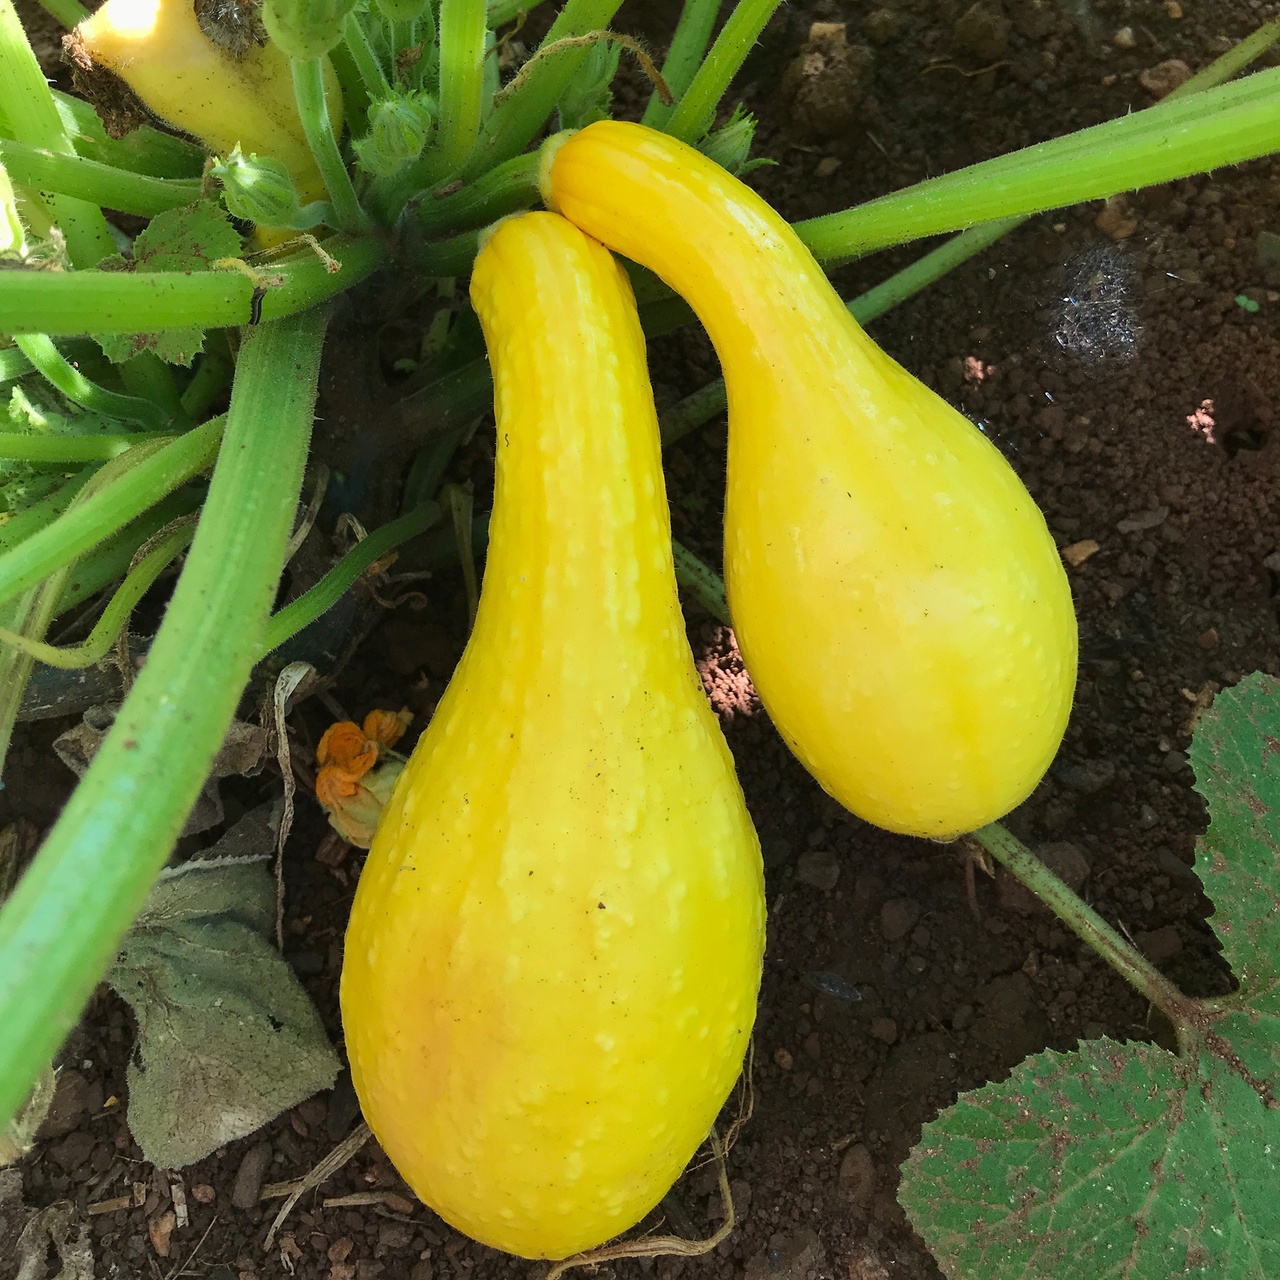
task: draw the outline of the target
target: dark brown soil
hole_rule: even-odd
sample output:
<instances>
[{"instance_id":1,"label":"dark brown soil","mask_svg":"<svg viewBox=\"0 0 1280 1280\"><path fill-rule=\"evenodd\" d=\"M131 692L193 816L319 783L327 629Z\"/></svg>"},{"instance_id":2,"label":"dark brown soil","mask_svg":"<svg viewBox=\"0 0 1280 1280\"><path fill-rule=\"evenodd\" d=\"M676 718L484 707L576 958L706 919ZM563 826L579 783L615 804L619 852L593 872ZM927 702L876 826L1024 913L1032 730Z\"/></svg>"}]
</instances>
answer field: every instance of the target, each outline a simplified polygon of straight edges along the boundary
<instances>
[{"instance_id":1,"label":"dark brown soil","mask_svg":"<svg viewBox=\"0 0 1280 1280\"><path fill-rule=\"evenodd\" d=\"M1058 762L1007 825L1084 878L1084 895L1188 992L1228 989L1190 861L1205 818L1185 755L1195 696L1259 668L1280 674L1276 595L1277 505L1280 265L1280 169L1270 160L1140 193L1106 220L1136 224L1118 241L1098 229L1099 204L1041 216L872 326L873 335L906 366L964 409L1012 459L1064 549L1093 539L1098 549L1070 571L1081 619L1081 674L1075 712ZM741 1226L707 1258L612 1264L620 1276L874 1280L938 1275L895 1200L897 1169L927 1120L964 1090L1001 1076L1027 1053L1093 1036L1160 1040L1166 1030L1137 995L1013 884L977 878L975 916L954 850L876 832L829 801L785 750L754 699L729 633L690 605L690 640L733 749L765 852L770 934L755 1042L755 1113L728 1161ZM1257 0L1202 0L1179 7L1156 0L1004 0L973 16L960 0L815 1L780 10L745 69L738 91L760 120L758 153L778 160L751 181L790 218L815 215L1150 103L1139 74L1175 57L1196 70L1278 10ZM231 1189L247 1152L270 1143L267 1182L305 1173L352 1127L356 1103L346 1084L183 1173L192 1215L157 1259L147 1221L165 1210L168 1184L140 1161L119 1106L132 1031L123 1005L100 994L67 1048L65 1078L80 1107L20 1168L30 1205L70 1198L81 1208L146 1183L143 1206L90 1217L97 1276L395 1278L536 1276L539 1268L472 1244L415 1202L372 1144L291 1214L285 1251L261 1249L274 1204L235 1209ZM348 668L335 694L352 713L409 700L423 724L463 643L466 607L459 580L443 573L428 586L430 609L389 618ZM342 931L360 859L316 860L324 823L314 809L302 813L287 856L289 955L334 1034ZM667 469L676 534L717 565L726 424L718 421L673 448ZM48 750L49 726L19 731L2 804L45 828L65 791ZM838 59L839 94L812 83L797 107L778 90L813 21L840 21L870 53ZM686 330L653 344L654 381L661 408L716 376L715 361L702 335ZM667 1222L709 1232L721 1212L711 1170L703 1167L678 1183ZM617 24L662 46L678 6L635 1ZM919 255L917 245L842 270L838 283L851 296ZM483 490L492 454L483 429L454 466ZM376 1189L393 1193L379 1205L325 1208L325 1199ZM310 704L303 712L315 740L328 715Z\"/></svg>"}]
</instances>

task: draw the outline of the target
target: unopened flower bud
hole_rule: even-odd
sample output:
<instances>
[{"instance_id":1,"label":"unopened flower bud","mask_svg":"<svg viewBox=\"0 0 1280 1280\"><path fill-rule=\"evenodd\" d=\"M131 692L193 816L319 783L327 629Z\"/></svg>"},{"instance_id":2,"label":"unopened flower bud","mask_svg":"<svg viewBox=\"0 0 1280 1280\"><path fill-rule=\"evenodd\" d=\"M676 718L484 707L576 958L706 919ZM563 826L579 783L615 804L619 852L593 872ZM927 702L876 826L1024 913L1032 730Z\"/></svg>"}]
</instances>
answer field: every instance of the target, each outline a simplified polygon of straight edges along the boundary
<instances>
[{"instance_id":1,"label":"unopened flower bud","mask_svg":"<svg viewBox=\"0 0 1280 1280\"><path fill-rule=\"evenodd\" d=\"M756 126L754 118L738 106L729 121L720 129L704 137L698 148L706 156L731 173L739 174L747 162Z\"/></svg>"},{"instance_id":2,"label":"unopened flower bud","mask_svg":"<svg viewBox=\"0 0 1280 1280\"><path fill-rule=\"evenodd\" d=\"M269 227L287 227L298 210L299 202L291 177L283 163L271 157L243 156L238 144L223 162L216 163L209 172L222 183L224 203L233 216Z\"/></svg>"},{"instance_id":3,"label":"unopened flower bud","mask_svg":"<svg viewBox=\"0 0 1280 1280\"><path fill-rule=\"evenodd\" d=\"M341 40L344 21L355 5L356 0L263 0L262 18L267 32L273 42L292 58L308 60L322 57Z\"/></svg>"},{"instance_id":4,"label":"unopened flower bud","mask_svg":"<svg viewBox=\"0 0 1280 1280\"><path fill-rule=\"evenodd\" d=\"M369 110L370 134L354 143L360 166L376 176L388 177L419 156L426 144L434 114L434 102L428 94L420 93L407 97L398 96L374 102Z\"/></svg>"}]
</instances>

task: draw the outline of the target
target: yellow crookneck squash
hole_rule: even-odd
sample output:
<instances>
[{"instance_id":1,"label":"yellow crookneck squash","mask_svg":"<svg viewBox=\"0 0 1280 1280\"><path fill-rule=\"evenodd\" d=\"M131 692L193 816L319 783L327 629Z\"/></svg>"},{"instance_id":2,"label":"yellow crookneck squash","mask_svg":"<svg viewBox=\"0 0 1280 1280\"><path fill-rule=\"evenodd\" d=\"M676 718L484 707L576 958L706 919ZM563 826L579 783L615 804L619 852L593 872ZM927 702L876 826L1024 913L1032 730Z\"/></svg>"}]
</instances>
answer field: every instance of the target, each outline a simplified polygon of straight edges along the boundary
<instances>
[{"instance_id":1,"label":"yellow crookneck squash","mask_svg":"<svg viewBox=\"0 0 1280 1280\"><path fill-rule=\"evenodd\" d=\"M346 938L340 1005L356 1090L373 1131L413 1190L445 1219L482 1242L525 1257L560 1258L604 1241L638 1221L664 1194L706 1135L739 1072L753 1023L763 949L763 880L758 844L720 728L707 704L688 649L674 577L659 441L642 335L627 279L609 253L556 214L534 213L500 222L477 259L470 291L491 355L497 422L496 488L482 598L466 652L383 813L358 889Z\"/></svg>"},{"instance_id":2,"label":"yellow crookneck squash","mask_svg":"<svg viewBox=\"0 0 1280 1280\"><path fill-rule=\"evenodd\" d=\"M239 54L213 43L201 30L191 0L108 0L75 29L85 53L96 63L120 76L158 118L197 137L207 148L225 158L238 142L243 153L274 157L287 167L302 204L325 198L325 186L313 158L296 106L289 58L273 44L252 45ZM327 110L336 136L342 132L342 97L336 74L326 58L324 70ZM291 233L264 227L258 234L264 244L277 244Z\"/></svg>"},{"instance_id":3,"label":"yellow crookneck squash","mask_svg":"<svg viewBox=\"0 0 1280 1280\"><path fill-rule=\"evenodd\" d=\"M892 830L945 840L998 818L1027 797L1053 759L1066 725L1074 688L1078 636L1069 585L1043 517L1009 464L967 419L895 363L864 334L793 230L750 189L687 145L642 126L606 120L550 143L543 157L543 199L598 241L650 268L687 299L705 326L721 359L728 393L729 438L724 563L730 611L745 662L765 707L789 746L829 793L857 815Z\"/></svg>"}]
</instances>

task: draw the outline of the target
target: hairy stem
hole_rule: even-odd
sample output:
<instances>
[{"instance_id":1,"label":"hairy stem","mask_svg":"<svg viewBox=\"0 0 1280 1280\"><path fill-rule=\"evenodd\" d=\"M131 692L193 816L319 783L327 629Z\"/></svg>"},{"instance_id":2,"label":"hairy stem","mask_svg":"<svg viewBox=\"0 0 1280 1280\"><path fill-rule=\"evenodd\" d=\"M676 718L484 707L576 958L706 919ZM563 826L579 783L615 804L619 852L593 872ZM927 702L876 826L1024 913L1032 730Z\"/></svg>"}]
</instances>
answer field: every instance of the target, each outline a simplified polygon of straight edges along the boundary
<instances>
[{"instance_id":1,"label":"hairy stem","mask_svg":"<svg viewBox=\"0 0 1280 1280\"><path fill-rule=\"evenodd\" d=\"M0 0L0 109L16 141L55 153L74 154L47 82L37 62L11 0ZM76 267L89 267L116 250L100 208L93 204L65 196L50 197L50 207L66 239L69 256Z\"/></svg>"},{"instance_id":2,"label":"hairy stem","mask_svg":"<svg viewBox=\"0 0 1280 1280\"><path fill-rule=\"evenodd\" d=\"M0 272L0 332L12 334L37 332L59 335L144 332L189 326L212 328L250 323L254 283L240 272L115 272L88 270L64 273L19 271ZM265 320L293 314L352 287L386 261L387 249L379 239L371 236L352 239L336 236L325 241L325 251L342 265L339 273L331 273L309 248L270 268L283 279L282 287L265 290L260 317Z\"/></svg>"},{"instance_id":3,"label":"hairy stem","mask_svg":"<svg viewBox=\"0 0 1280 1280\"><path fill-rule=\"evenodd\" d=\"M825 261L849 260L891 244L1011 216L1025 215L1163 182L1265 155L1280 148L1280 68L1252 74L1237 82L1173 101L929 180L844 212L797 223L795 230L818 259Z\"/></svg>"},{"instance_id":4,"label":"hairy stem","mask_svg":"<svg viewBox=\"0 0 1280 1280\"><path fill-rule=\"evenodd\" d=\"M663 77L677 101L686 93L703 58L720 5L719 0L686 0L662 68ZM665 127L674 109L674 104L664 104L655 91L650 97L641 123L658 130Z\"/></svg>"},{"instance_id":5,"label":"hairy stem","mask_svg":"<svg viewBox=\"0 0 1280 1280\"><path fill-rule=\"evenodd\" d=\"M110 165L68 154L62 154L23 143L0 138L0 159L13 182L26 186L144 217L151 217L167 210L190 204L201 197L200 179L169 179L128 172ZM105 251L114 252L113 242Z\"/></svg>"},{"instance_id":6,"label":"hairy stem","mask_svg":"<svg viewBox=\"0 0 1280 1280\"><path fill-rule=\"evenodd\" d=\"M324 321L322 312L313 311L248 330L241 346L226 435L195 541L148 659L100 750L33 862L0 911L0 1124L7 1123L75 1021L170 852L226 732L253 664L258 659L293 520L311 431Z\"/></svg>"},{"instance_id":7,"label":"hairy stem","mask_svg":"<svg viewBox=\"0 0 1280 1280\"><path fill-rule=\"evenodd\" d=\"M322 59L295 59L291 63L296 104L312 155L323 179L341 229L354 234L365 228L369 221L361 207L349 174L340 154L327 107Z\"/></svg>"},{"instance_id":8,"label":"hairy stem","mask_svg":"<svg viewBox=\"0 0 1280 1280\"><path fill-rule=\"evenodd\" d=\"M79 644L61 648L0 627L0 642L29 655L47 665L65 669L75 669L91 665L106 656L141 598L161 574L190 543L194 534L194 522L189 522L157 539L156 545L141 558L117 590L88 637Z\"/></svg>"},{"instance_id":9,"label":"hairy stem","mask_svg":"<svg viewBox=\"0 0 1280 1280\"><path fill-rule=\"evenodd\" d=\"M440 508L435 502L427 502L413 511L381 527L357 544L316 585L271 617L264 638L264 653L273 651L333 606L371 564L402 543L430 528L440 517Z\"/></svg>"},{"instance_id":10,"label":"hairy stem","mask_svg":"<svg viewBox=\"0 0 1280 1280\"><path fill-rule=\"evenodd\" d=\"M971 833L971 837L1052 910L1083 940L1178 1027L1185 1026L1196 1002L1185 996L1127 941L1057 877L1024 845L998 823L991 823Z\"/></svg>"},{"instance_id":11,"label":"hairy stem","mask_svg":"<svg viewBox=\"0 0 1280 1280\"><path fill-rule=\"evenodd\" d=\"M475 142L481 118L482 67L487 26L484 0L441 0L439 21L440 81L440 112L436 146L419 162L416 180L424 187L428 187L446 177L462 165Z\"/></svg>"},{"instance_id":12,"label":"hairy stem","mask_svg":"<svg viewBox=\"0 0 1280 1280\"><path fill-rule=\"evenodd\" d=\"M687 89L680 98L665 125L665 131L686 142L695 143L712 125L717 105L781 0L740 0Z\"/></svg>"},{"instance_id":13,"label":"hairy stem","mask_svg":"<svg viewBox=\"0 0 1280 1280\"><path fill-rule=\"evenodd\" d=\"M159 437L137 445L106 464L94 479L91 495L80 494L62 515L0 556L0 601L8 600L75 560L211 464L218 453L224 419L217 418L179 437Z\"/></svg>"},{"instance_id":14,"label":"hairy stem","mask_svg":"<svg viewBox=\"0 0 1280 1280\"><path fill-rule=\"evenodd\" d=\"M161 429L170 423L172 416L150 401L110 391L85 378L57 349L50 338L43 334L17 335L16 344L41 374L68 399L84 408L108 416L135 422L151 430Z\"/></svg>"}]
</instances>

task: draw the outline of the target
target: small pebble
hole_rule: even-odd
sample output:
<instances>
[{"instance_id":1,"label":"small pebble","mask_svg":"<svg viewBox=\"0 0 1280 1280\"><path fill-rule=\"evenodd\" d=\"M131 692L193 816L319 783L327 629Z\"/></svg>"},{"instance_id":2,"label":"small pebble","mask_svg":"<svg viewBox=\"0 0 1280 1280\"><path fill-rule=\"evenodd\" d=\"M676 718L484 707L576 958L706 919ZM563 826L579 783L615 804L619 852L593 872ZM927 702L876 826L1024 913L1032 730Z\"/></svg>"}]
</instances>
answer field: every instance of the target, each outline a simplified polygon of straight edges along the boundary
<instances>
[{"instance_id":1,"label":"small pebble","mask_svg":"<svg viewBox=\"0 0 1280 1280\"><path fill-rule=\"evenodd\" d=\"M242 1159L234 1183L232 1193L232 1202L235 1207L248 1210L257 1204L266 1172L272 1157L272 1149L269 1143L263 1142L252 1146Z\"/></svg>"},{"instance_id":2,"label":"small pebble","mask_svg":"<svg viewBox=\"0 0 1280 1280\"><path fill-rule=\"evenodd\" d=\"M1141 73L1138 81L1154 98L1161 99L1190 79L1192 73L1188 65L1180 59L1169 59Z\"/></svg>"},{"instance_id":3,"label":"small pebble","mask_svg":"<svg viewBox=\"0 0 1280 1280\"><path fill-rule=\"evenodd\" d=\"M1127 26L1119 29L1115 32L1112 38L1113 43L1117 48L1128 50L1135 47L1136 42L1133 29Z\"/></svg>"},{"instance_id":4,"label":"small pebble","mask_svg":"<svg viewBox=\"0 0 1280 1280\"><path fill-rule=\"evenodd\" d=\"M893 1019L885 1017L877 1017L870 1022L869 1031L872 1036L888 1044L892 1044L896 1041L898 1033L896 1024Z\"/></svg>"},{"instance_id":5,"label":"small pebble","mask_svg":"<svg viewBox=\"0 0 1280 1280\"><path fill-rule=\"evenodd\" d=\"M784 1071L790 1071L794 1065L794 1061L790 1052L784 1048L780 1047L775 1050L773 1057L776 1064Z\"/></svg>"},{"instance_id":6,"label":"small pebble","mask_svg":"<svg viewBox=\"0 0 1280 1280\"><path fill-rule=\"evenodd\" d=\"M919 920L921 913L921 905L912 898L898 898L886 902L881 909L881 931L886 940L893 942L905 937Z\"/></svg>"},{"instance_id":7,"label":"small pebble","mask_svg":"<svg viewBox=\"0 0 1280 1280\"><path fill-rule=\"evenodd\" d=\"M1074 568L1077 568L1100 550L1100 544L1092 539L1085 539L1063 548L1061 552L1064 560Z\"/></svg>"},{"instance_id":8,"label":"small pebble","mask_svg":"<svg viewBox=\"0 0 1280 1280\"><path fill-rule=\"evenodd\" d=\"M802 882L825 892L834 890L840 875L840 864L835 854L828 850L813 850L800 855L797 863L796 878Z\"/></svg>"}]
</instances>

